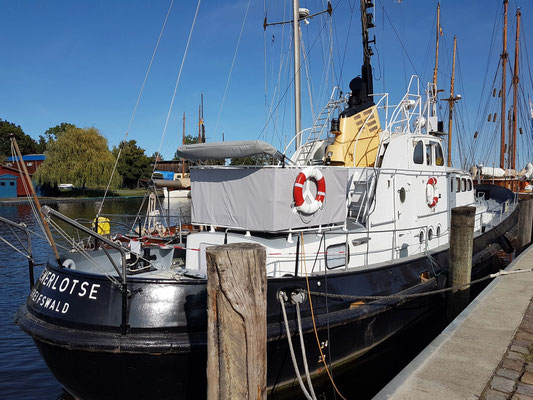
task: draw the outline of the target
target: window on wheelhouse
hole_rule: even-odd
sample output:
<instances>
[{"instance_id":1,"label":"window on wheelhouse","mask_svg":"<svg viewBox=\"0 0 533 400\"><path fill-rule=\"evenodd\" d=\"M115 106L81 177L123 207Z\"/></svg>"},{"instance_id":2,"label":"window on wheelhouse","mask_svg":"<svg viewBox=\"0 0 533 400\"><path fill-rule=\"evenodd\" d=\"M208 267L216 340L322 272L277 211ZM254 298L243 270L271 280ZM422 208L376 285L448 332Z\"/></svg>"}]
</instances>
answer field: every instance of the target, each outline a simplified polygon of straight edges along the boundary
<instances>
[{"instance_id":1,"label":"window on wheelhouse","mask_svg":"<svg viewBox=\"0 0 533 400\"><path fill-rule=\"evenodd\" d=\"M424 159L423 161L424 156L423 151L424 153L424 145L422 141L418 141L415 147L413 155L413 160L415 164L423 164Z\"/></svg>"},{"instance_id":2,"label":"window on wheelhouse","mask_svg":"<svg viewBox=\"0 0 533 400\"><path fill-rule=\"evenodd\" d=\"M469 179L467 181L467 190L470 191L472 190L472 185L473 187L472 181L473 180Z\"/></svg>"},{"instance_id":3,"label":"window on wheelhouse","mask_svg":"<svg viewBox=\"0 0 533 400\"><path fill-rule=\"evenodd\" d=\"M466 191L466 180L467 179L463 178L461 180L461 190L462 192Z\"/></svg>"},{"instance_id":4,"label":"window on wheelhouse","mask_svg":"<svg viewBox=\"0 0 533 400\"><path fill-rule=\"evenodd\" d=\"M460 178L458 176L456 179L456 191L457 193L460 192L461 186L460 182Z\"/></svg>"},{"instance_id":5,"label":"window on wheelhouse","mask_svg":"<svg viewBox=\"0 0 533 400\"><path fill-rule=\"evenodd\" d=\"M434 146L428 145L426 147L426 161L427 165L432 165L432 147Z\"/></svg>"},{"instance_id":6,"label":"window on wheelhouse","mask_svg":"<svg viewBox=\"0 0 533 400\"><path fill-rule=\"evenodd\" d=\"M444 161L443 152L441 145L439 143L435 143L434 147L435 149L435 164L438 166L442 166L444 165Z\"/></svg>"}]
</instances>

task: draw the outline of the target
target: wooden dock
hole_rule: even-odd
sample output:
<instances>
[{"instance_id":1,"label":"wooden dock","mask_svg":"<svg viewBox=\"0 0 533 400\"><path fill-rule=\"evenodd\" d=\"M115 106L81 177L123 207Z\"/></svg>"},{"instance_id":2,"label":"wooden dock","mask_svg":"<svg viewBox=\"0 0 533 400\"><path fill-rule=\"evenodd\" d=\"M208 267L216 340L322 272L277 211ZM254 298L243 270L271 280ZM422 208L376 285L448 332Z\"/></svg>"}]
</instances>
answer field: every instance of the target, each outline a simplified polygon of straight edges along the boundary
<instances>
[{"instance_id":1,"label":"wooden dock","mask_svg":"<svg viewBox=\"0 0 533 400\"><path fill-rule=\"evenodd\" d=\"M496 278L441 334L386 386L375 396L373 400L425 400L429 399L468 400L533 399L533 369L533 307L531 302L533 297L533 272L526 272ZM533 246L530 246L507 267L506 271L533 268Z\"/></svg>"}]
</instances>

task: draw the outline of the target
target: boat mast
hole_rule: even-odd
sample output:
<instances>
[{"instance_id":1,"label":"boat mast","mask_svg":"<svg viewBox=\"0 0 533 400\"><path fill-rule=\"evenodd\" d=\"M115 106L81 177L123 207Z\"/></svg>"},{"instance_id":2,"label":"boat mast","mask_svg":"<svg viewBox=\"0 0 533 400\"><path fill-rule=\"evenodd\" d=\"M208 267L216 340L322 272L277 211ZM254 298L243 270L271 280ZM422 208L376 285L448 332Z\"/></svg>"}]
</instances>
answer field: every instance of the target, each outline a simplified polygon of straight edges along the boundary
<instances>
[{"instance_id":1,"label":"boat mast","mask_svg":"<svg viewBox=\"0 0 533 400\"><path fill-rule=\"evenodd\" d=\"M199 138L198 143L202 143L205 142L205 131L203 117L203 91L201 94L201 102L199 106L199 125L198 123L199 129L198 136Z\"/></svg>"},{"instance_id":2,"label":"boat mast","mask_svg":"<svg viewBox=\"0 0 533 400\"><path fill-rule=\"evenodd\" d=\"M301 130L301 105L300 60L300 35L299 22L300 18L299 5L299 0L293 0L293 38L294 60L294 80L295 114L295 136L296 134L295 145L297 151L301 144L301 138L299 134Z\"/></svg>"},{"instance_id":3,"label":"boat mast","mask_svg":"<svg viewBox=\"0 0 533 400\"><path fill-rule=\"evenodd\" d=\"M183 132L182 141L182 145L185 145L185 111L183 114ZM182 158L182 178L186 177L185 176L185 160L186 159Z\"/></svg>"},{"instance_id":4,"label":"boat mast","mask_svg":"<svg viewBox=\"0 0 533 400\"><path fill-rule=\"evenodd\" d=\"M19 169L20 174L21 172L21 179L23 179L27 182L34 200L37 211L38 216L41 220L45 233L50 244L56 260L61 265L60 257L53 237L48 224L45 217L41 210L41 206L31 179L25 164L17 142L14 134L10 134L10 139L16 154L16 159L18 159Z\"/></svg>"},{"instance_id":5,"label":"boat mast","mask_svg":"<svg viewBox=\"0 0 533 400\"><path fill-rule=\"evenodd\" d=\"M519 40L520 24L521 12L518 8L516 15L516 28L515 51L514 68L513 87L514 91L513 98L512 135L512 144L510 157L511 163L511 168L515 170L516 154L517 113L517 100L519 77Z\"/></svg>"},{"instance_id":6,"label":"boat mast","mask_svg":"<svg viewBox=\"0 0 533 400\"><path fill-rule=\"evenodd\" d=\"M438 64L439 46L440 24L440 1L437 5L437 19L436 40L436 46L435 61L435 65L433 73L433 88L434 92L433 94L436 98L437 92L437 80Z\"/></svg>"},{"instance_id":7,"label":"boat mast","mask_svg":"<svg viewBox=\"0 0 533 400\"><path fill-rule=\"evenodd\" d=\"M452 139L452 130L453 114L453 110L455 102L461 98L461 96L454 97L454 88L455 70L456 48L456 37L454 34L453 62L452 65L452 73L450 89L450 96L447 100L449 104L449 109L448 132L448 148L447 163L448 167L451 167Z\"/></svg>"},{"instance_id":8,"label":"boat mast","mask_svg":"<svg viewBox=\"0 0 533 400\"><path fill-rule=\"evenodd\" d=\"M505 102L506 96L506 67L508 55L507 50L507 20L508 0L504 0L504 14L503 37L503 49L501 54L502 64L502 75L501 98L501 140L500 163L500 168L505 168L505 124L506 106Z\"/></svg>"},{"instance_id":9,"label":"boat mast","mask_svg":"<svg viewBox=\"0 0 533 400\"><path fill-rule=\"evenodd\" d=\"M374 15L371 13L367 13L368 8L375 7L371 0L361 0L361 18L362 26L363 48L363 58L362 75L361 75L364 85L365 83L367 97L370 99L370 95L373 94L373 82L371 60L371 56L374 54L372 48L370 47L370 43L375 43L375 37L373 40L369 40L368 29L375 27L372 20Z\"/></svg>"}]
</instances>

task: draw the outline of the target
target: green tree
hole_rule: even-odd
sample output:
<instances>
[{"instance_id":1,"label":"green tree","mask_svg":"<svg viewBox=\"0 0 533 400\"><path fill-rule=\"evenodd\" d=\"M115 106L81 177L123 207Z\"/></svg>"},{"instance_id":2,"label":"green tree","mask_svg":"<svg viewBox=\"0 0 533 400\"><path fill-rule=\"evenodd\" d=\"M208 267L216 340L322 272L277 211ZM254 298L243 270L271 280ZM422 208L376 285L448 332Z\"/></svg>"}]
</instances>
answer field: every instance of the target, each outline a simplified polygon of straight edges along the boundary
<instances>
[{"instance_id":1,"label":"green tree","mask_svg":"<svg viewBox=\"0 0 533 400\"><path fill-rule=\"evenodd\" d=\"M47 144L47 140L46 139L43 135L39 135L39 140L37 143L37 153L40 154L45 153Z\"/></svg>"},{"instance_id":2,"label":"green tree","mask_svg":"<svg viewBox=\"0 0 533 400\"><path fill-rule=\"evenodd\" d=\"M115 158L108 148L106 140L95 127L83 129L70 126L60 134L56 140L48 144L46 160L36 172L34 177L38 184L54 186L60 183L70 183L76 186L84 188L89 187L93 188L106 186L110 178L115 162ZM116 188L121 182L121 176L116 171L110 186Z\"/></svg>"},{"instance_id":3,"label":"green tree","mask_svg":"<svg viewBox=\"0 0 533 400\"><path fill-rule=\"evenodd\" d=\"M46 130L44 133L47 142L51 142L57 140L61 134L67 131L68 129L73 128L77 128L76 125L64 122L62 123L57 125Z\"/></svg>"},{"instance_id":4,"label":"green tree","mask_svg":"<svg viewBox=\"0 0 533 400\"><path fill-rule=\"evenodd\" d=\"M145 154L145 150L137 146L135 139L127 142L121 142L122 149L117 166L117 170L123 178L123 185L126 187L132 188L136 186L139 179L149 179L153 170L150 165L153 161L153 159ZM115 158L118 157L119 149L115 146L112 151Z\"/></svg>"},{"instance_id":5,"label":"green tree","mask_svg":"<svg viewBox=\"0 0 533 400\"><path fill-rule=\"evenodd\" d=\"M0 119L0 162L4 160L5 157L12 156L11 147L10 134L14 134L19 148L22 154L22 155L36 153L38 152L38 146L36 141L28 135L24 133L20 126L5 120Z\"/></svg>"},{"instance_id":6,"label":"green tree","mask_svg":"<svg viewBox=\"0 0 533 400\"><path fill-rule=\"evenodd\" d=\"M199 138L198 136L186 135L185 138L185 145L194 144L200 143L199 142ZM172 160L181 160L181 157L179 157L176 149L176 151Z\"/></svg>"},{"instance_id":7,"label":"green tree","mask_svg":"<svg viewBox=\"0 0 533 400\"><path fill-rule=\"evenodd\" d=\"M258 165L256 166L268 165L272 163L272 157L268 155L264 154L259 154L248 157L240 158L232 158L230 162L230 165Z\"/></svg>"}]
</instances>

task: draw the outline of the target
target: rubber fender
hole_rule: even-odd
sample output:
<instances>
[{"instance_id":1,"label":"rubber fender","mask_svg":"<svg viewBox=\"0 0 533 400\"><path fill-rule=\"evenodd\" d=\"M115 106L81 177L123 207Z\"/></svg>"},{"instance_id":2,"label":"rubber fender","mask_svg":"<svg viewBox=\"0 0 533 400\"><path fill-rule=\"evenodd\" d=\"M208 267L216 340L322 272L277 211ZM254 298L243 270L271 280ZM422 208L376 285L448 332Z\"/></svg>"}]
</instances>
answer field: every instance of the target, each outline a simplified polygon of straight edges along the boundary
<instances>
[{"instance_id":1,"label":"rubber fender","mask_svg":"<svg viewBox=\"0 0 533 400\"><path fill-rule=\"evenodd\" d=\"M76 269L76 264L74 260L70 259L67 259L63 261L62 266L69 269Z\"/></svg>"},{"instance_id":2,"label":"rubber fender","mask_svg":"<svg viewBox=\"0 0 533 400\"><path fill-rule=\"evenodd\" d=\"M508 254L512 254L515 250L510 240L504 235L501 236L497 238L499 239L497 241L498 243L504 251Z\"/></svg>"}]
</instances>

